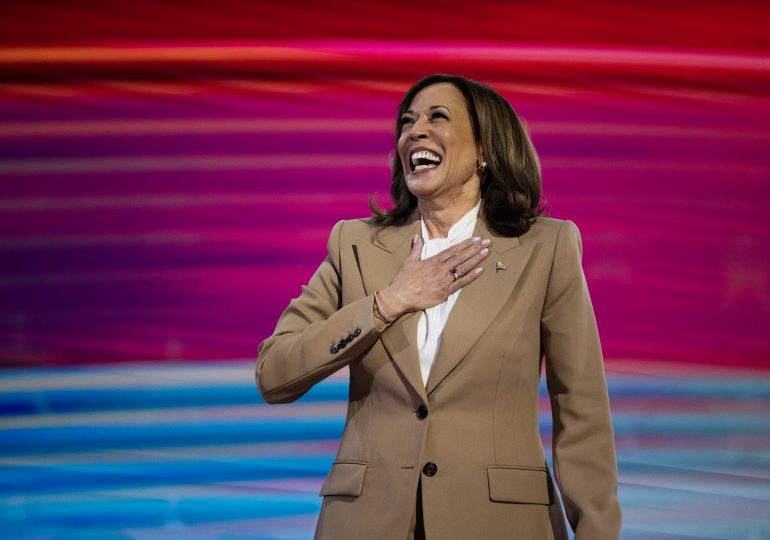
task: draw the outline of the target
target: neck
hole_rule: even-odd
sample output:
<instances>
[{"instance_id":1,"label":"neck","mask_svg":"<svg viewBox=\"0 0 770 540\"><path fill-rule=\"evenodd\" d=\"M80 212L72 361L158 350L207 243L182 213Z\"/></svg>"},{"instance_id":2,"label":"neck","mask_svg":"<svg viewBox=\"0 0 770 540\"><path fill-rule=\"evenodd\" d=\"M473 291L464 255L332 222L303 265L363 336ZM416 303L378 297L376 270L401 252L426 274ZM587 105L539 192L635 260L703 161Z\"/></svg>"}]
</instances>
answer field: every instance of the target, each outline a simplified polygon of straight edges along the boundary
<instances>
[{"instance_id":1,"label":"neck","mask_svg":"<svg viewBox=\"0 0 770 540\"><path fill-rule=\"evenodd\" d=\"M448 204L437 201L418 199L418 206L421 216L429 235L429 239L442 238L446 238L451 227L456 223L479 202L480 195L477 191L476 193L458 197L448 202Z\"/></svg>"}]
</instances>

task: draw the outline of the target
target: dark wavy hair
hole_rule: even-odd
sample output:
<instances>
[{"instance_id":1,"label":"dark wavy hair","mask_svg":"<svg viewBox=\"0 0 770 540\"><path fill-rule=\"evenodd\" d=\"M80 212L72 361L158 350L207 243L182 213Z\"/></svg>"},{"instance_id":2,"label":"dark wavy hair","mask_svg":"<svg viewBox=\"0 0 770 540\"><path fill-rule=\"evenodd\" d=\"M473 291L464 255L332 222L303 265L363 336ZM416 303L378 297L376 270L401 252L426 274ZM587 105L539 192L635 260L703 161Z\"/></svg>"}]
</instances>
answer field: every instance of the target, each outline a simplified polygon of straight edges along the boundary
<instances>
[{"instance_id":1,"label":"dark wavy hair","mask_svg":"<svg viewBox=\"0 0 770 540\"><path fill-rule=\"evenodd\" d=\"M401 133L400 120L418 92L429 86L440 83L449 83L455 86L464 96L471 120L475 142L480 146L487 165L481 176L482 216L490 230L500 236L518 236L527 232L537 217L546 212L546 205L541 206L541 175L538 157L522 121L508 102L497 92L485 84L456 75L435 74L420 79L406 93L397 110L395 129L395 143L397 148ZM417 197L408 190L401 161L397 155L392 161L392 183L390 191L395 207L390 211L385 211L377 207L371 195L369 199L373 222L380 227L404 225L417 205Z\"/></svg>"}]
</instances>

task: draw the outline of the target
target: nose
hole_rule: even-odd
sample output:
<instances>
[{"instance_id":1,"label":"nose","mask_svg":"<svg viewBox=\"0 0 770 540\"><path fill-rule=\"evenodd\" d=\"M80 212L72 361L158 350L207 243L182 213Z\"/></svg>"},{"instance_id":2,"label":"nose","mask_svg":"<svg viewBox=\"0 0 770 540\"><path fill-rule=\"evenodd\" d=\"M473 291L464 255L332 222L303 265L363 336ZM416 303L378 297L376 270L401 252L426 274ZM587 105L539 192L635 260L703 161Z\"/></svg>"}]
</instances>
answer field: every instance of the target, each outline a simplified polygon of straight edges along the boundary
<instances>
[{"instance_id":1,"label":"nose","mask_svg":"<svg viewBox=\"0 0 770 540\"><path fill-rule=\"evenodd\" d=\"M419 116L415 121L410 131L410 137L414 140L428 138L428 123L426 118Z\"/></svg>"}]
</instances>

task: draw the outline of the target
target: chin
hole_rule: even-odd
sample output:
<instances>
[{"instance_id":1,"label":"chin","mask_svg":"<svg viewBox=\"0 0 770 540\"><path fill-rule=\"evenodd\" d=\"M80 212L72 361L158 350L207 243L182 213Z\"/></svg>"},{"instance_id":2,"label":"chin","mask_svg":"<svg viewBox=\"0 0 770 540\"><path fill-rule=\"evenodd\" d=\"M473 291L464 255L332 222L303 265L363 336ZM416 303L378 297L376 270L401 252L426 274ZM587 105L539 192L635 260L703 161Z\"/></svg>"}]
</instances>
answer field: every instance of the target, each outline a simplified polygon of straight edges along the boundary
<instances>
[{"instance_id":1,"label":"chin","mask_svg":"<svg viewBox=\"0 0 770 540\"><path fill-rule=\"evenodd\" d=\"M428 189L422 184L418 184L407 182L407 188L411 194L418 198L423 199L427 198L432 191Z\"/></svg>"},{"instance_id":2,"label":"chin","mask_svg":"<svg viewBox=\"0 0 770 540\"><path fill-rule=\"evenodd\" d=\"M431 178L430 175L424 173L420 175L408 174L405 179L406 186L412 194L418 197L423 198L436 191L442 184L443 179Z\"/></svg>"}]
</instances>

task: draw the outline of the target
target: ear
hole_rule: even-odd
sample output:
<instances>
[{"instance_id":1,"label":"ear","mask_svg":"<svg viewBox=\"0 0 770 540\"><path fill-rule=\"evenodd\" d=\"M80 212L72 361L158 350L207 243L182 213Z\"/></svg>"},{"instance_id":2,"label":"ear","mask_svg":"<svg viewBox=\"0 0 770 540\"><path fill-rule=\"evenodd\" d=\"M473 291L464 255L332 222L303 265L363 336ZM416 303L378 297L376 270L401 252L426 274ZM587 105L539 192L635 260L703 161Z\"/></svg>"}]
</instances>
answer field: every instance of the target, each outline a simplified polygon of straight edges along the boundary
<instances>
[{"instance_id":1,"label":"ear","mask_svg":"<svg viewBox=\"0 0 770 540\"><path fill-rule=\"evenodd\" d=\"M481 176L487 168L487 164L485 160L484 161L483 151L480 146L477 149L477 169Z\"/></svg>"}]
</instances>

